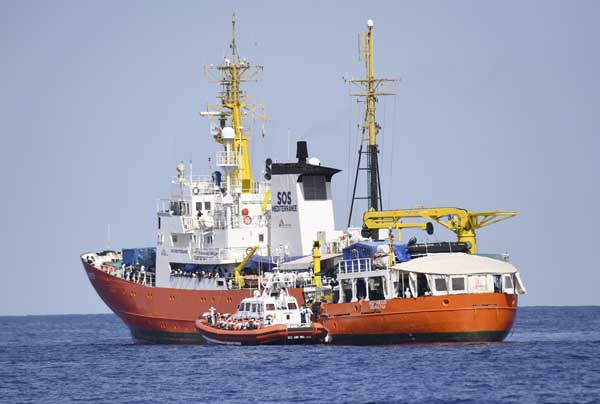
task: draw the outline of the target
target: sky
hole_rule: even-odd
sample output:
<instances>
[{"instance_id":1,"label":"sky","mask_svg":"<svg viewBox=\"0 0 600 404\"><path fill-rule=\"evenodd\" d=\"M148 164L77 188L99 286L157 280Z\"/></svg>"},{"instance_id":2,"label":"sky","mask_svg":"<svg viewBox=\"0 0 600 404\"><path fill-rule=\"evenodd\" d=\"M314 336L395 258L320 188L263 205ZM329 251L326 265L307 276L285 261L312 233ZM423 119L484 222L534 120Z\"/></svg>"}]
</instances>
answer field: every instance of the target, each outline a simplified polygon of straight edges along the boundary
<instances>
[{"instance_id":1,"label":"sky","mask_svg":"<svg viewBox=\"0 0 600 404\"><path fill-rule=\"evenodd\" d=\"M237 16L239 54L265 67L261 82L245 85L253 101L264 103L268 117L261 137L262 122L253 123L252 161L257 177L267 156L284 162L298 140L307 140L309 153L327 165L344 170L333 181L336 226L345 227L358 145L358 125L363 108L352 99L343 78L361 78L365 65L358 60L358 33L366 30L366 19L374 19L376 75L401 79L395 95L378 101L384 209L416 206L456 206L476 210L513 209L519 216L478 232L479 252L509 252L513 264L518 267L528 292L521 300L522 305L600 305L600 267L595 248L599 219L594 209L600 205L599 166L600 57L598 51L600 3L593 1L474 1L304 2L16 1L0 1L0 177L2 184L0 315L109 312L90 285L78 257L85 251L154 245L156 200L168 196L170 179L179 160L193 160L195 174L208 170L208 160L219 147L211 138L208 121L198 115L214 98L219 88L203 75L203 66L221 63L229 48L232 12ZM450 232L438 229L431 238L419 233L420 240L452 240Z\"/></svg>"}]
</instances>

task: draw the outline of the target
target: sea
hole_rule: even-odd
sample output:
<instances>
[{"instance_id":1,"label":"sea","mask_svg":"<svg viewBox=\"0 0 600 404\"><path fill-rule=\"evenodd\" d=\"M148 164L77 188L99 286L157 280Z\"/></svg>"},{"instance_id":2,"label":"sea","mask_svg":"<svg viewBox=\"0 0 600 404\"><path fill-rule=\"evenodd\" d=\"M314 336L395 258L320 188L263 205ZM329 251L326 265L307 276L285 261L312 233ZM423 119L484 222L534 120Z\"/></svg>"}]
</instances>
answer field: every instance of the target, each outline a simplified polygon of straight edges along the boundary
<instances>
[{"instance_id":1,"label":"sea","mask_svg":"<svg viewBox=\"0 0 600 404\"><path fill-rule=\"evenodd\" d=\"M519 309L516 324L507 339L500 343L444 343L379 346L275 346L237 347L143 344L134 342L124 324L113 314L0 317L0 403L364 403L600 403L600 307L525 307Z\"/></svg>"}]
</instances>

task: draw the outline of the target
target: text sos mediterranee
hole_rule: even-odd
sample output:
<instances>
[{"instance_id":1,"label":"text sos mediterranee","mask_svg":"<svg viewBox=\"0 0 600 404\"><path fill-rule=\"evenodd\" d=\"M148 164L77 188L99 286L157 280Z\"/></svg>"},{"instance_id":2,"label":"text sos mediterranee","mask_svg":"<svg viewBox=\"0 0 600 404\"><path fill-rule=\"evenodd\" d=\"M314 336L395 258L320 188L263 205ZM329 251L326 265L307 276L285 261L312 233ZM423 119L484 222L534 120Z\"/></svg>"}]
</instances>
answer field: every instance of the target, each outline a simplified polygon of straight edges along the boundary
<instances>
[{"instance_id":1,"label":"text sos mediterranee","mask_svg":"<svg viewBox=\"0 0 600 404\"><path fill-rule=\"evenodd\" d=\"M293 204L292 206L292 199L291 192L277 192L277 204L272 208L273 212L284 212L297 211L297 205Z\"/></svg>"}]
</instances>

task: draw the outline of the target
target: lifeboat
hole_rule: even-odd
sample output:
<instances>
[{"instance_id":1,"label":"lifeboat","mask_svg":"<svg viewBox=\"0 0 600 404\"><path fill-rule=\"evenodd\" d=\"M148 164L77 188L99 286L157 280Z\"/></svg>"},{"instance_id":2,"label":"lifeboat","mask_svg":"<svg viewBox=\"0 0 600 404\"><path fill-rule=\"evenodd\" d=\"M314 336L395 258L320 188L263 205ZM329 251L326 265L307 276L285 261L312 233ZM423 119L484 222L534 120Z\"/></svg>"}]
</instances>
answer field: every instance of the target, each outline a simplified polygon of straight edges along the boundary
<instances>
[{"instance_id":1,"label":"lifeboat","mask_svg":"<svg viewBox=\"0 0 600 404\"><path fill-rule=\"evenodd\" d=\"M217 313L211 306L210 311L200 316L195 322L196 329L207 343L226 345L258 345L281 344L307 344L324 342L327 332L322 324L312 321L312 311L304 305L301 309L295 297L289 294L287 288L281 287L268 286L262 293L256 292L253 297L242 299L234 315Z\"/></svg>"}]
</instances>

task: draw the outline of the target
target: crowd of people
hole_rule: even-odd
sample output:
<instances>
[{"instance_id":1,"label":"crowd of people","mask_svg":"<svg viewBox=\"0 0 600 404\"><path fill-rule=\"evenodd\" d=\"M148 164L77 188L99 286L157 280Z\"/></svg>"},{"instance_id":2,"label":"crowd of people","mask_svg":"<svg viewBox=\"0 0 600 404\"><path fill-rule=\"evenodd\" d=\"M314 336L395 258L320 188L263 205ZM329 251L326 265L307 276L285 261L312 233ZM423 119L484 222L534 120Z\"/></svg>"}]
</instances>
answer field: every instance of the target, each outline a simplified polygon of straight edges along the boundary
<instances>
[{"instance_id":1,"label":"crowd of people","mask_svg":"<svg viewBox=\"0 0 600 404\"><path fill-rule=\"evenodd\" d=\"M183 269L170 269L170 275L176 277L182 277L202 279L207 279L222 278L223 276L221 269L208 271L200 270L191 271L187 271Z\"/></svg>"},{"instance_id":2,"label":"crowd of people","mask_svg":"<svg viewBox=\"0 0 600 404\"><path fill-rule=\"evenodd\" d=\"M237 320L233 318L231 314L223 314L215 313L208 316L208 323L216 328L228 330L250 330L257 329L261 327L261 321L257 319L241 320Z\"/></svg>"},{"instance_id":3,"label":"crowd of people","mask_svg":"<svg viewBox=\"0 0 600 404\"><path fill-rule=\"evenodd\" d=\"M147 268L143 265L130 265L122 264L120 274L123 279L133 282L143 284L147 284L154 285L155 281L155 272L153 268Z\"/></svg>"}]
</instances>

